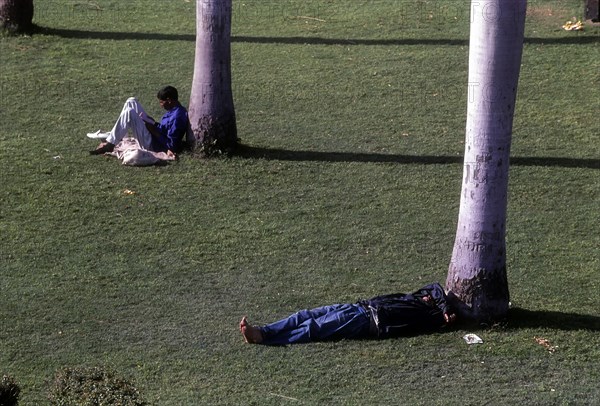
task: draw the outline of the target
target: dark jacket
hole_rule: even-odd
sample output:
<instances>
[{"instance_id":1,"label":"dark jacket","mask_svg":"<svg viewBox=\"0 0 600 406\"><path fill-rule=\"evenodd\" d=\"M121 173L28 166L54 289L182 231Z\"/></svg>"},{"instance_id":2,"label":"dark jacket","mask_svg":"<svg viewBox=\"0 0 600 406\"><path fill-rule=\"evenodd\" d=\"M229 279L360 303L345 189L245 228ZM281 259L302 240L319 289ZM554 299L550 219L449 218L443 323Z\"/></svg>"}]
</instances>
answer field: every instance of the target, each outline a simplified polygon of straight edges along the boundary
<instances>
[{"instance_id":1,"label":"dark jacket","mask_svg":"<svg viewBox=\"0 0 600 406\"><path fill-rule=\"evenodd\" d=\"M394 294L375 297L371 299L358 302L368 310L372 319L373 333L380 338L417 334L436 331L445 326L444 313L453 313L446 301L446 295L439 283L432 283L410 294ZM422 299L427 296L431 298L427 301Z\"/></svg>"}]
</instances>

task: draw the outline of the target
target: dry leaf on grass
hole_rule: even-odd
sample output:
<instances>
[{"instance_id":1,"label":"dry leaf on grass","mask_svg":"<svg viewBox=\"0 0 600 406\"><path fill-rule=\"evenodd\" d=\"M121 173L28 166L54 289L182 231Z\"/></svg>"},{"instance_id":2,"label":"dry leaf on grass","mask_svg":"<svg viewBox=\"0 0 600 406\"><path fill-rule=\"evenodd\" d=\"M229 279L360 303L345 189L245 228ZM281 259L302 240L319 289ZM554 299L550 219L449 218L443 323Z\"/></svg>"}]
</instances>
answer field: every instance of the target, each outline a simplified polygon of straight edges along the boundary
<instances>
[{"instance_id":1,"label":"dry leaf on grass","mask_svg":"<svg viewBox=\"0 0 600 406\"><path fill-rule=\"evenodd\" d=\"M584 29L584 25L583 24L580 20L576 21L574 19L566 22L562 27L564 30L571 31L580 31Z\"/></svg>"},{"instance_id":2,"label":"dry leaf on grass","mask_svg":"<svg viewBox=\"0 0 600 406\"><path fill-rule=\"evenodd\" d=\"M550 344L549 340L539 337L534 337L534 340L540 345L547 349L550 353L554 353L556 351L557 347Z\"/></svg>"}]
</instances>

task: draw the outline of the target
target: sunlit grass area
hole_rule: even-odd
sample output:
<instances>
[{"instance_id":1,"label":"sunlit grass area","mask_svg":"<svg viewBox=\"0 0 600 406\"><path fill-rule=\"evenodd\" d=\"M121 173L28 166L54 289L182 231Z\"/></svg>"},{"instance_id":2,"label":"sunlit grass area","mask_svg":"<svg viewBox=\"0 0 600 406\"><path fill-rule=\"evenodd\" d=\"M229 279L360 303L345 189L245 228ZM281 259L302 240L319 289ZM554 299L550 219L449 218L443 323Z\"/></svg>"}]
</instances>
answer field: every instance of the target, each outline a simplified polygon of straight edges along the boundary
<instances>
[{"instance_id":1,"label":"sunlit grass area","mask_svg":"<svg viewBox=\"0 0 600 406\"><path fill-rule=\"evenodd\" d=\"M124 168L113 158L88 156L95 143L85 137L86 132L110 128L126 97L136 95L154 118L162 114L154 94L165 84L175 85L187 106L192 81L195 26L194 1L37 1L35 19L40 31L31 37L0 38L0 361L0 373L11 375L20 384L24 406L47 403L48 381L59 368L105 366L132 380L151 405L402 404L592 404L600 402L599 276L600 262L600 128L596 118L600 105L598 28L588 25L583 32L566 32L560 26L574 17L582 18L581 0L530 1L512 150L508 228L509 279L513 309L507 324L486 328L461 327L441 334L381 341L347 341L273 348L245 345L236 327L243 314L256 323L268 322L302 308L415 289L432 281L445 282L458 213L467 94L469 3L462 1L234 1L232 59L234 98L243 153L232 158L203 161L186 155L166 167ZM485 344L469 347L461 337L470 331L482 337ZM547 339L556 351L552 353L533 337Z\"/></svg>"}]
</instances>

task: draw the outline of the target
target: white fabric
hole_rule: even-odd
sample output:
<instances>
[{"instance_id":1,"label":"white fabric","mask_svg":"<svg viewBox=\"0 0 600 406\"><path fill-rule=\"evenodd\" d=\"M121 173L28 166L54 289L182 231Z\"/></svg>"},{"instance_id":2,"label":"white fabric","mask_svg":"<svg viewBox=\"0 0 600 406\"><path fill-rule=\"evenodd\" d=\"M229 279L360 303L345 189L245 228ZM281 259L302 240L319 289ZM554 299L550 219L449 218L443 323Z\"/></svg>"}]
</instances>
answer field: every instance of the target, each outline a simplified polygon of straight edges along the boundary
<instances>
[{"instance_id":1,"label":"white fabric","mask_svg":"<svg viewBox=\"0 0 600 406\"><path fill-rule=\"evenodd\" d=\"M151 148L152 136L146 127L144 121L140 116L141 112L143 116L147 117L145 110L136 98L130 97L125 103L119 117L110 133L106 139L109 142L115 145L119 144L128 133L129 130L131 130L132 135L143 149L149 150Z\"/></svg>"},{"instance_id":2,"label":"white fabric","mask_svg":"<svg viewBox=\"0 0 600 406\"><path fill-rule=\"evenodd\" d=\"M136 139L132 138L126 138L117 144L113 152L109 153L109 155L115 156L120 160L123 165L134 166L147 166L156 164L163 161L170 161L175 160L175 156L162 152L156 152L145 149L141 147Z\"/></svg>"},{"instance_id":3,"label":"white fabric","mask_svg":"<svg viewBox=\"0 0 600 406\"><path fill-rule=\"evenodd\" d=\"M123 165L134 166L148 166L153 165L161 161L154 155L149 151L141 149L130 149L123 152L119 158L120 158Z\"/></svg>"}]
</instances>

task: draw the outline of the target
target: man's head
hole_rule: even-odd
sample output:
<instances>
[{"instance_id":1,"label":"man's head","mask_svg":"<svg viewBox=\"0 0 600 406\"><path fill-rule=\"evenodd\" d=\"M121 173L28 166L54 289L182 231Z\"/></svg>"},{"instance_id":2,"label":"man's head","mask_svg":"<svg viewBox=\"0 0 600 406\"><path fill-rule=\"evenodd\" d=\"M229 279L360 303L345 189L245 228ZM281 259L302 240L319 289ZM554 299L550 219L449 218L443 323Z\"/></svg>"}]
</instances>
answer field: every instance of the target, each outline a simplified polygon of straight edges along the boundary
<instances>
[{"instance_id":1,"label":"man's head","mask_svg":"<svg viewBox=\"0 0 600 406\"><path fill-rule=\"evenodd\" d=\"M177 105L178 105L178 93L177 89L172 86L166 86L158 91L157 97L162 108L169 110Z\"/></svg>"}]
</instances>

